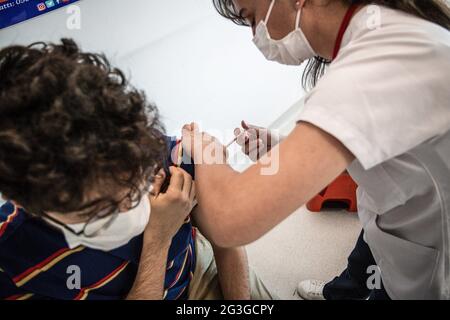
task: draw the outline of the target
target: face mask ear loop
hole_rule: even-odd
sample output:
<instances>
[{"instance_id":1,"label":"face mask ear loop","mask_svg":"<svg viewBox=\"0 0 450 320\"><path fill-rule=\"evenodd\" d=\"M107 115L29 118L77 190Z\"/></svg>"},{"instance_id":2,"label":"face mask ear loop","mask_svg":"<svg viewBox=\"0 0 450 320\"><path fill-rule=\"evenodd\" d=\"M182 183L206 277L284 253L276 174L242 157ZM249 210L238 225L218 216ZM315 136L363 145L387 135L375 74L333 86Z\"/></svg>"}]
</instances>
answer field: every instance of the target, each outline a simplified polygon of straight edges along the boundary
<instances>
[{"instance_id":1,"label":"face mask ear loop","mask_svg":"<svg viewBox=\"0 0 450 320\"><path fill-rule=\"evenodd\" d=\"M265 24L267 25L269 19L274 6L276 0L272 0L272 1L269 7L265 20Z\"/></svg>"},{"instance_id":2,"label":"face mask ear loop","mask_svg":"<svg viewBox=\"0 0 450 320\"><path fill-rule=\"evenodd\" d=\"M300 8L297 13L296 21L295 26L296 31L298 29L300 29L300 22L301 14L302 10Z\"/></svg>"}]
</instances>

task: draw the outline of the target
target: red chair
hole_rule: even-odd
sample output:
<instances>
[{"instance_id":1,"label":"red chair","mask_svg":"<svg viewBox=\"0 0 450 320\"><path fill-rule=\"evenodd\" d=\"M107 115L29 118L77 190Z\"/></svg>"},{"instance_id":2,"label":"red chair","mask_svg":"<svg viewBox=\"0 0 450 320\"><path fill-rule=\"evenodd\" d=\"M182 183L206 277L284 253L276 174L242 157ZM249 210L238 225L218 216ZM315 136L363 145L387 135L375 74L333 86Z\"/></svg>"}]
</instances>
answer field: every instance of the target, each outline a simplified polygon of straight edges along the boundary
<instances>
[{"instance_id":1,"label":"red chair","mask_svg":"<svg viewBox=\"0 0 450 320\"><path fill-rule=\"evenodd\" d=\"M337 204L345 206L349 212L357 212L357 207L356 190L358 186L355 182L347 172L345 172L340 176L326 188L322 192L307 203L307 207L309 211L316 212L321 212L325 205L333 204Z\"/></svg>"}]
</instances>

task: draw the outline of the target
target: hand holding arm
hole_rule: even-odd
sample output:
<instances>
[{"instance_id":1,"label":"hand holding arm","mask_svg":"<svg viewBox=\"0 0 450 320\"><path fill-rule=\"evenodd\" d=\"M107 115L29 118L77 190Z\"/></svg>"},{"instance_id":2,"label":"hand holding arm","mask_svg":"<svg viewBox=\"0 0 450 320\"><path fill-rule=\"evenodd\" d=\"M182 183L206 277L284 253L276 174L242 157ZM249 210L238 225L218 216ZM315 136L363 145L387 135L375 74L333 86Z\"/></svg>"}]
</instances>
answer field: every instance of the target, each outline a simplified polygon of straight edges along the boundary
<instances>
[{"instance_id":1,"label":"hand holding arm","mask_svg":"<svg viewBox=\"0 0 450 320\"><path fill-rule=\"evenodd\" d=\"M171 167L171 174L170 185L166 193L160 195L159 191L165 178L162 170L156 179L152 193L150 197L152 211L149 223L144 233L143 246L140 263L134 285L127 297L128 300L162 300L164 297L164 283L167 265L168 254L172 240L190 213L192 209L195 196L195 186L190 175L181 169Z\"/></svg>"}]
</instances>

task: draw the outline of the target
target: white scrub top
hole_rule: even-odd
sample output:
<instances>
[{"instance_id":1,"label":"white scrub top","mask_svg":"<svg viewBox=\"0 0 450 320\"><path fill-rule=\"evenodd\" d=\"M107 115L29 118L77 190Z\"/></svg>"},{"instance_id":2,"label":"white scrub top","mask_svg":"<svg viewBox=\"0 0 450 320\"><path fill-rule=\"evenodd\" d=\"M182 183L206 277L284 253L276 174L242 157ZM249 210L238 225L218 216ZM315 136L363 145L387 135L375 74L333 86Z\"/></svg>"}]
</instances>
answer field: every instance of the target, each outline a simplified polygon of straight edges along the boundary
<instances>
[{"instance_id":1,"label":"white scrub top","mask_svg":"<svg viewBox=\"0 0 450 320\"><path fill-rule=\"evenodd\" d=\"M314 90L307 95L304 109L300 113L299 120L311 123L334 136L352 152L356 159L347 170L359 185L357 194L359 216L365 231L365 237L378 264L387 293L394 299L450 299L450 76L450 32L439 26L411 15L383 7L378 7L381 25L374 30L373 25L377 18L372 7L366 7L355 15L344 37L343 45L338 56Z\"/></svg>"}]
</instances>

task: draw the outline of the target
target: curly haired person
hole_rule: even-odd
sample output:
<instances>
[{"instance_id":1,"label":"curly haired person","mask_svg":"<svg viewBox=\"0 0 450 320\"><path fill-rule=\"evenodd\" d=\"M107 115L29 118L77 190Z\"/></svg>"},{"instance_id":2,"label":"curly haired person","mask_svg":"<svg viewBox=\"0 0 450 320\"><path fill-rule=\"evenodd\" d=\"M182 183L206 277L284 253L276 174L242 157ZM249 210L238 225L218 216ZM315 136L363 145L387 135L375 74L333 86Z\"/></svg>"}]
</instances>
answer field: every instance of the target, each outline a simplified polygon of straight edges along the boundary
<instances>
[{"instance_id":1,"label":"curly haired person","mask_svg":"<svg viewBox=\"0 0 450 320\"><path fill-rule=\"evenodd\" d=\"M12 46L0 50L0 191L7 202L0 208L0 299L20 300L27 299L155 299L271 299L271 295L259 279L249 270L244 248L221 249L210 244L193 225L196 204L193 165L171 166L169 155L177 142L166 137L155 106L148 102L144 94L130 85L121 71L113 67L103 55L82 52L73 40L63 39L61 44L36 43L29 46ZM163 183L169 181L167 190L162 189Z\"/></svg>"}]
</instances>

